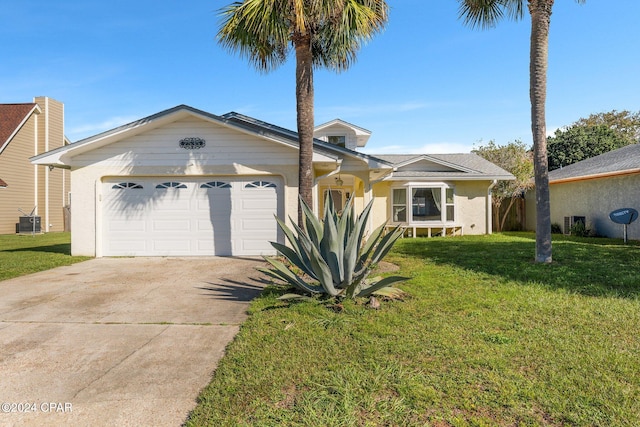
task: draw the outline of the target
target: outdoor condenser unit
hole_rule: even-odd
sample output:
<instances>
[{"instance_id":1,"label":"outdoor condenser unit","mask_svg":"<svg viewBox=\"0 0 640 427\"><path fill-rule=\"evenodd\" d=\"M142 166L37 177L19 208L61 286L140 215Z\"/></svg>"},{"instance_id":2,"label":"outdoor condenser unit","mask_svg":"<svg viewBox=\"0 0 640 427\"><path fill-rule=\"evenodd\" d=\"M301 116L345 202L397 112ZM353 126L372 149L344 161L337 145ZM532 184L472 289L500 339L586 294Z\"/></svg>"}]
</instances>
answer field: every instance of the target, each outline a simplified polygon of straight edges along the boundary
<instances>
[{"instance_id":1,"label":"outdoor condenser unit","mask_svg":"<svg viewBox=\"0 0 640 427\"><path fill-rule=\"evenodd\" d=\"M571 227L578 222L582 222L582 224L586 226L586 217L584 216L565 216L564 219L564 233L565 235L569 235L571 231Z\"/></svg>"},{"instance_id":2,"label":"outdoor condenser unit","mask_svg":"<svg viewBox=\"0 0 640 427\"><path fill-rule=\"evenodd\" d=\"M21 216L19 218L18 229L18 233L41 233L41 216ZM35 222L35 227L33 226Z\"/></svg>"}]
</instances>

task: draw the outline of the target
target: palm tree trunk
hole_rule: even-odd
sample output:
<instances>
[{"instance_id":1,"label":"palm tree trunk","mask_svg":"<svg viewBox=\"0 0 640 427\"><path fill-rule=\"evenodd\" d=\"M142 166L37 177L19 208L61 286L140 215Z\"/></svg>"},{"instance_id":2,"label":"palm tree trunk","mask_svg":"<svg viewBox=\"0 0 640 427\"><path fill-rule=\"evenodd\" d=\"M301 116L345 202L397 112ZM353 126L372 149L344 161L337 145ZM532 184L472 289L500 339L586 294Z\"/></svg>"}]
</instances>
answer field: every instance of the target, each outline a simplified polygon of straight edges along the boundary
<instances>
[{"instance_id":1,"label":"palm tree trunk","mask_svg":"<svg viewBox=\"0 0 640 427\"><path fill-rule=\"evenodd\" d=\"M541 263L550 263L552 259L551 225L549 191L546 122L545 114L546 92L546 82L548 59L548 41L551 13L554 0L528 0L528 4L532 22L530 48L530 91L532 128L534 151L534 169L536 192L536 250L535 261Z\"/></svg>"},{"instance_id":2,"label":"palm tree trunk","mask_svg":"<svg viewBox=\"0 0 640 427\"><path fill-rule=\"evenodd\" d=\"M314 121L314 97L312 53L311 46L311 36L297 33L294 37L294 43L296 55L296 93L297 127L299 139L299 196L308 206L312 206L313 170L313 143ZM303 227L303 215L299 200L298 203L298 225Z\"/></svg>"}]
</instances>

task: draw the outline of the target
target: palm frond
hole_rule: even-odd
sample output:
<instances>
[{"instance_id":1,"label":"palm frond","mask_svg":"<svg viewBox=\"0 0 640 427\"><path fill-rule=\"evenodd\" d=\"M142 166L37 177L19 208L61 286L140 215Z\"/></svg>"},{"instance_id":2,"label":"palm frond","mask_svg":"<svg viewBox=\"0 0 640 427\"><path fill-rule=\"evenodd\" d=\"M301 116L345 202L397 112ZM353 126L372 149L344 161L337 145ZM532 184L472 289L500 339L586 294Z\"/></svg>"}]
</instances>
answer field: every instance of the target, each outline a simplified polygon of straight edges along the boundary
<instances>
[{"instance_id":1,"label":"palm frond","mask_svg":"<svg viewBox=\"0 0 640 427\"><path fill-rule=\"evenodd\" d=\"M506 16L508 19L517 20L521 19L524 15L524 11L526 0L460 0L458 15L463 22L473 28L480 28L484 29L493 27Z\"/></svg>"}]
</instances>

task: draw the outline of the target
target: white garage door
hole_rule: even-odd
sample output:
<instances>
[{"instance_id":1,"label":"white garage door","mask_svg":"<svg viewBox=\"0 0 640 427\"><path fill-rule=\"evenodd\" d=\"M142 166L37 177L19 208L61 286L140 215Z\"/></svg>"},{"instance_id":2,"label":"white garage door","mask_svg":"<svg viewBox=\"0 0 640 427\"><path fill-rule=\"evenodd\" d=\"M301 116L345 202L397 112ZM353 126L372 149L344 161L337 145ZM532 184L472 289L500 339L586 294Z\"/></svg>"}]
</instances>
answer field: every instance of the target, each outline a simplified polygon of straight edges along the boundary
<instances>
[{"instance_id":1,"label":"white garage door","mask_svg":"<svg viewBox=\"0 0 640 427\"><path fill-rule=\"evenodd\" d=\"M103 256L162 256L249 255L274 254L274 250L268 241L282 241L273 215L280 214L279 208L282 197L282 180L276 177L239 178L215 177L197 180L186 180L179 177L166 177L146 178L125 177L107 180L103 184L103 215L102 222Z\"/></svg>"}]
</instances>

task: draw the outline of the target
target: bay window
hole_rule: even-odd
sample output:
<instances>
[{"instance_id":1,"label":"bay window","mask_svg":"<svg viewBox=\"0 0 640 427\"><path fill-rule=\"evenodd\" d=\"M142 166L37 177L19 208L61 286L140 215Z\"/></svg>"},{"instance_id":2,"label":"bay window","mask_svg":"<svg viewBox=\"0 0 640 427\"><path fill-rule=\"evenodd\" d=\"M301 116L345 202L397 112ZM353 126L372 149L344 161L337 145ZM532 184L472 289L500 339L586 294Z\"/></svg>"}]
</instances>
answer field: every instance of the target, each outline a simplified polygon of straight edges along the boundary
<instances>
[{"instance_id":1,"label":"bay window","mask_svg":"<svg viewBox=\"0 0 640 427\"><path fill-rule=\"evenodd\" d=\"M406 184L405 186L392 189L392 222L413 224L418 223L428 223L432 224L439 223L451 222L455 221L455 206L454 189L447 184Z\"/></svg>"}]
</instances>

